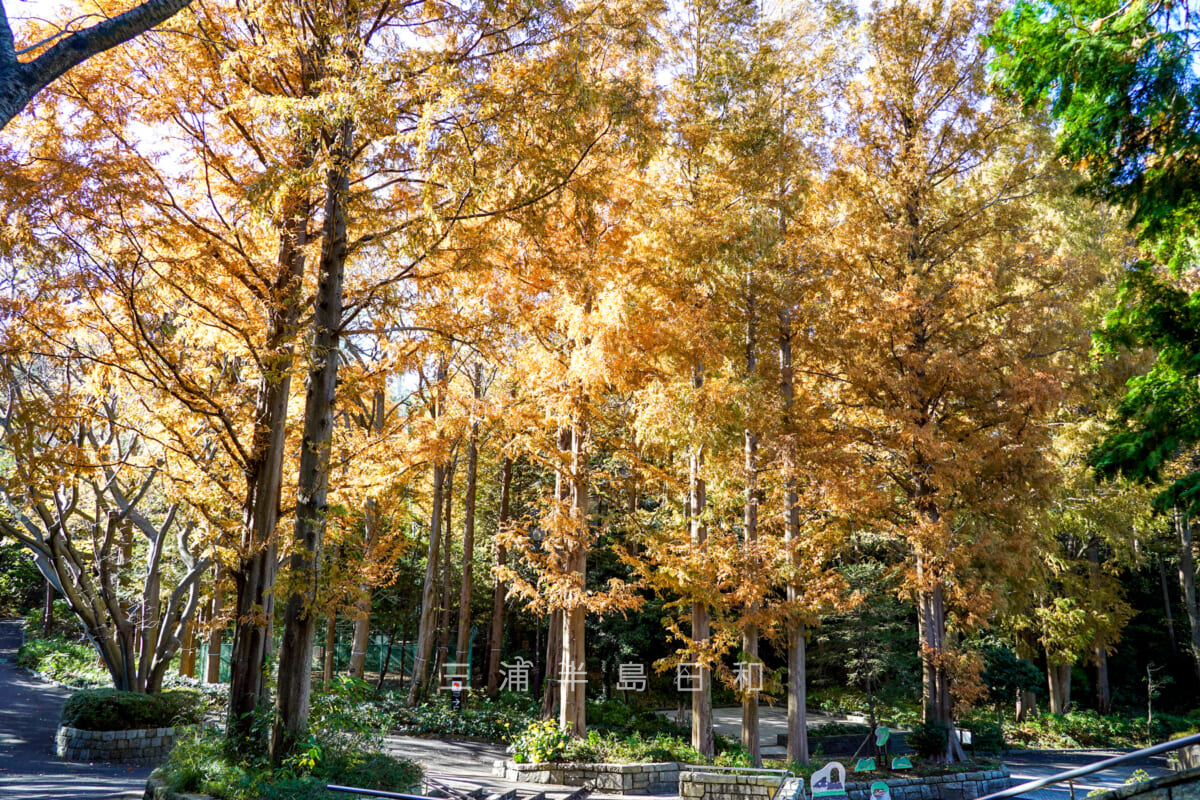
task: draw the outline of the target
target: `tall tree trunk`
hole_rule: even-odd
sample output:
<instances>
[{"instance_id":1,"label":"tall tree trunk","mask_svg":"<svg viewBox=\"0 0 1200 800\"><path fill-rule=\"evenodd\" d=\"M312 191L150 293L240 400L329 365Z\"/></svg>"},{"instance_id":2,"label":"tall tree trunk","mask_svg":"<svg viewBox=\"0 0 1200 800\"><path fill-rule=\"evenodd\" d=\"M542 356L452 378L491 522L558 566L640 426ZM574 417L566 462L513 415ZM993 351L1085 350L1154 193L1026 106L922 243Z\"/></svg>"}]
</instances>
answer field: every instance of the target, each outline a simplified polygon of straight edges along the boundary
<instances>
[{"instance_id":1,"label":"tall tree trunk","mask_svg":"<svg viewBox=\"0 0 1200 800\"><path fill-rule=\"evenodd\" d=\"M359 680L364 678L366 651L369 641L372 601L372 587L365 582L358 586L358 594L355 604L355 613L350 658L348 666L350 676ZM375 497L368 497L364 504L364 532L362 557L364 562L368 562L378 535L379 521L377 503ZM371 430L377 435L382 432L386 414L386 397L383 389L376 389L373 394L370 424Z\"/></svg>"},{"instance_id":2,"label":"tall tree trunk","mask_svg":"<svg viewBox=\"0 0 1200 800\"><path fill-rule=\"evenodd\" d=\"M562 729L577 737L582 737L586 731L586 654L584 650L586 606L579 600L563 609L562 664L560 672L560 699L559 722ZM566 478L565 488L570 501L570 533L566 567L573 580L578 582L578 591L581 596L586 590L586 559L588 536L589 485L586 440L586 425L579 420L566 434L566 440L560 439L560 448L565 440L570 448L569 472Z\"/></svg>"},{"instance_id":3,"label":"tall tree trunk","mask_svg":"<svg viewBox=\"0 0 1200 800\"><path fill-rule=\"evenodd\" d=\"M805 629L800 620L799 609L795 608L799 598L799 590L794 577L786 585L786 600L791 608L786 622L787 632L787 757L790 762L808 764L810 757L807 733L806 696ZM791 562L794 570L799 570L799 559L796 550L799 541L800 525L796 471L796 445L793 432L794 374L790 312L785 308L779 315L779 341L780 385L783 402L784 429L785 543L791 553Z\"/></svg>"},{"instance_id":4,"label":"tall tree trunk","mask_svg":"<svg viewBox=\"0 0 1200 800\"><path fill-rule=\"evenodd\" d=\"M433 653L436 629L437 599L437 569L440 549L441 533L442 498L445 466L437 464L433 468L432 485L431 516L425 573L412 679L407 700L409 705L415 705L425 694L430 657Z\"/></svg>"},{"instance_id":5,"label":"tall tree trunk","mask_svg":"<svg viewBox=\"0 0 1200 800\"><path fill-rule=\"evenodd\" d=\"M246 500L243 509L242 540L237 563L231 571L235 592L234 632L231 659L231 678L227 731L232 739L249 744L253 736L256 710L267 702L265 681L271 605L276 569L275 530L277 526L294 347L300 311L307 241L308 210L302 198L292 197L286 202L277 259L279 273L268 310L267 353L256 399L250 461L246 468ZM210 648L209 679L213 678L212 652ZM219 660L219 631L216 653Z\"/></svg>"},{"instance_id":6,"label":"tall tree trunk","mask_svg":"<svg viewBox=\"0 0 1200 800\"><path fill-rule=\"evenodd\" d=\"M923 558L918 553L917 560L918 585L926 586L932 583L932 589L922 589L918 594L919 623L924 691L923 721L940 723L948 728L949 736L945 752L934 756L932 760L938 763L949 763L966 760L954 728L953 702L950 690L950 675L941 659L947 651L944 596L941 584L927 574L928 570Z\"/></svg>"},{"instance_id":7,"label":"tall tree trunk","mask_svg":"<svg viewBox=\"0 0 1200 800\"><path fill-rule=\"evenodd\" d=\"M702 446L697 445L692 448L689 458L689 479L688 520L690 541L697 550L705 549L707 537L707 526L703 518L706 502L706 483L703 477L704 457ZM701 681L700 691L691 692L691 744L703 755L714 756L714 736L713 732L710 676L706 667L700 665ZM698 648L707 649L710 633L710 613L708 604L696 596L691 603L691 618L692 638ZM703 375L698 366L693 372L693 387L699 390L703 384ZM703 665L702 653L692 653L699 664Z\"/></svg>"},{"instance_id":8,"label":"tall tree trunk","mask_svg":"<svg viewBox=\"0 0 1200 800\"><path fill-rule=\"evenodd\" d=\"M559 705L559 680L562 666L563 648L563 613L561 609L553 609L550 614L547 626L543 691L543 719L555 719Z\"/></svg>"},{"instance_id":9,"label":"tall tree trunk","mask_svg":"<svg viewBox=\"0 0 1200 800\"><path fill-rule=\"evenodd\" d=\"M489 640L489 656L487 670L487 691L490 696L495 696L499 691L506 590L506 583L498 577L494 584L491 622ZM505 530L510 515L510 496L513 464L511 458L504 457L501 471L501 494L497 533ZM504 545L496 542L496 559L498 567L503 568L507 563L507 555Z\"/></svg>"},{"instance_id":10,"label":"tall tree trunk","mask_svg":"<svg viewBox=\"0 0 1200 800\"><path fill-rule=\"evenodd\" d=\"M1049 662L1047 668L1050 712L1056 714L1065 713L1070 704L1072 664L1068 663Z\"/></svg>"},{"instance_id":11,"label":"tall tree trunk","mask_svg":"<svg viewBox=\"0 0 1200 800\"><path fill-rule=\"evenodd\" d=\"M1096 671L1096 679L1095 688L1097 709L1099 713L1107 715L1111 712L1111 695L1109 682L1107 656L1107 641L1099 641L1093 649L1093 661ZM1094 540L1089 543L1087 548L1090 576L1094 587L1098 590L1098 585L1100 578L1100 562L1098 544Z\"/></svg>"},{"instance_id":12,"label":"tall tree trunk","mask_svg":"<svg viewBox=\"0 0 1200 800\"><path fill-rule=\"evenodd\" d=\"M1192 527L1190 518L1176 510L1175 515L1175 525L1179 543L1179 575L1183 599L1189 622L1189 647L1197 677L1200 680L1200 609L1197 605Z\"/></svg>"},{"instance_id":13,"label":"tall tree trunk","mask_svg":"<svg viewBox=\"0 0 1200 800\"><path fill-rule=\"evenodd\" d=\"M301 739L307 734L313 646L317 616L316 597L320 577L323 536L327 512L328 475L333 428L343 302L343 278L347 249L345 204L349 186L348 166L352 145L352 124L345 120L338 130L335 151L337 157L326 173L325 204L321 248L321 259L314 311L297 492L295 528L289 566L291 591L287 599L279 656L277 716L271 743L271 761L279 765Z\"/></svg>"},{"instance_id":14,"label":"tall tree trunk","mask_svg":"<svg viewBox=\"0 0 1200 800\"><path fill-rule=\"evenodd\" d=\"M209 621L209 631L207 643L207 662L205 666L205 683L220 683L220 672L221 650L223 642L224 624L222 617L225 591L222 585L224 574L222 567L218 564L215 569L215 573L208 617Z\"/></svg>"},{"instance_id":15,"label":"tall tree trunk","mask_svg":"<svg viewBox=\"0 0 1200 800\"><path fill-rule=\"evenodd\" d=\"M52 584L48 578L44 578L44 589L42 615L41 621L43 637L50 638L53 622L53 611L54 589Z\"/></svg>"},{"instance_id":16,"label":"tall tree trunk","mask_svg":"<svg viewBox=\"0 0 1200 800\"><path fill-rule=\"evenodd\" d=\"M436 630L436 601L438 555L441 536L442 497L445 471L445 464L438 463L433 466L432 484L431 515L425 574L422 586L422 598L412 679L407 700L409 706L414 705L424 697ZM437 386L431 411L436 425L441 415L442 396L448 371L446 356L440 356L438 362L436 377Z\"/></svg>"},{"instance_id":17,"label":"tall tree trunk","mask_svg":"<svg viewBox=\"0 0 1200 800\"><path fill-rule=\"evenodd\" d=\"M467 457L467 481L464 500L464 526L462 570L460 589L456 649L456 661L461 664L467 663L469 642L470 610L472 596L473 558L477 482L478 441L479 422L472 422L469 439ZM476 363L473 379L474 399L478 402L482 397L482 365Z\"/></svg>"},{"instance_id":18,"label":"tall tree trunk","mask_svg":"<svg viewBox=\"0 0 1200 800\"><path fill-rule=\"evenodd\" d=\"M1103 715L1111 714L1112 710L1111 694L1107 658L1107 650L1103 647L1096 647L1094 651L1094 660L1096 668L1096 695L1097 711Z\"/></svg>"},{"instance_id":19,"label":"tall tree trunk","mask_svg":"<svg viewBox=\"0 0 1200 800\"><path fill-rule=\"evenodd\" d=\"M759 652L758 627L754 619L758 609L757 602L747 604L745 611L750 620L743 625L742 646L747 680L741 691L742 718L741 723L741 745L746 748L754 767L761 767L758 696L750 670L759 670ZM743 431L745 484L744 501L744 540L751 553L756 552L758 533L758 468L757 459L758 437L756 432L748 428ZM747 272L746 287L745 380L749 386L757 372L755 305L755 299L751 276Z\"/></svg>"},{"instance_id":20,"label":"tall tree trunk","mask_svg":"<svg viewBox=\"0 0 1200 800\"><path fill-rule=\"evenodd\" d=\"M443 573L441 589L442 593L440 605L436 663L437 684L440 688L446 684L445 677L448 660L451 611L451 599L453 578L452 537L453 481L456 468L456 460L449 466L446 476L446 487L444 494L442 559Z\"/></svg>"},{"instance_id":21,"label":"tall tree trunk","mask_svg":"<svg viewBox=\"0 0 1200 800\"><path fill-rule=\"evenodd\" d=\"M1165 622L1171 649L1172 652L1178 652L1178 647L1173 624L1172 606L1164 560L1161 554L1158 555L1158 565L1163 602Z\"/></svg>"},{"instance_id":22,"label":"tall tree trunk","mask_svg":"<svg viewBox=\"0 0 1200 800\"><path fill-rule=\"evenodd\" d=\"M193 620L186 623L184 631L183 643L180 652L179 674L181 677L194 678L196 674L196 650L197 644L196 627L197 621Z\"/></svg>"},{"instance_id":23,"label":"tall tree trunk","mask_svg":"<svg viewBox=\"0 0 1200 800\"><path fill-rule=\"evenodd\" d=\"M324 644L322 679L322 683L326 685L330 684L334 678L336 649L336 612L331 608L326 617L326 624Z\"/></svg>"}]
</instances>

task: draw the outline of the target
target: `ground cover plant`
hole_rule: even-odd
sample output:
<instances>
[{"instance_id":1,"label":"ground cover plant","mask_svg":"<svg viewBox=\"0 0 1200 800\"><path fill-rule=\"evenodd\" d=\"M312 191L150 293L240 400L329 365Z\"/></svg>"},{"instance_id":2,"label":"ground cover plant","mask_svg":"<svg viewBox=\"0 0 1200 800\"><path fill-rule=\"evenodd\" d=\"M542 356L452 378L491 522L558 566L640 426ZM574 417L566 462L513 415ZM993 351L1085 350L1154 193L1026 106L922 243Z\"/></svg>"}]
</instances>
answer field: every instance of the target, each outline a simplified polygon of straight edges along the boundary
<instances>
[{"instance_id":1,"label":"ground cover plant","mask_svg":"<svg viewBox=\"0 0 1200 800\"><path fill-rule=\"evenodd\" d=\"M15 662L19 666L73 687L88 688L111 686L111 678L101 662L95 649L84 638L77 624L56 614L49 635L44 635L39 611L32 611L27 616L24 630L25 640L18 651Z\"/></svg>"},{"instance_id":2,"label":"ground cover plant","mask_svg":"<svg viewBox=\"0 0 1200 800\"><path fill-rule=\"evenodd\" d=\"M395 733L410 735L479 739L501 743L509 743L531 723L541 717L540 703L529 695L505 692L494 699L484 696L470 697L461 709L456 711L452 708L449 696L444 693L417 706L407 706L403 696L397 692L388 692L378 702L381 708L392 715Z\"/></svg>"},{"instance_id":3,"label":"ground cover plant","mask_svg":"<svg viewBox=\"0 0 1200 800\"><path fill-rule=\"evenodd\" d=\"M204 695L195 689L174 689L151 695L110 689L93 689L78 692L71 696L64 705L61 714L61 725L69 727L94 731L113 731L193 725L202 722L207 705Z\"/></svg>"},{"instance_id":4,"label":"ground cover plant","mask_svg":"<svg viewBox=\"0 0 1200 800\"><path fill-rule=\"evenodd\" d=\"M390 729L394 722L387 710L374 700L370 684L349 678L339 678L320 687L313 695L309 730L290 756L274 766L261 752L215 730L198 731L181 739L157 774L176 792L201 792L222 800L320 800L340 796L326 791L325 784L332 783L392 791L412 791L419 788L422 772L418 763L392 756L382 751L382 732ZM252 723L251 730L266 730L265 717Z\"/></svg>"},{"instance_id":5,"label":"ground cover plant","mask_svg":"<svg viewBox=\"0 0 1200 800\"><path fill-rule=\"evenodd\" d=\"M1022 722L1006 726L1006 733L1012 743L1029 748L1136 748L1163 741L1196 727L1200 713L1194 712L1185 717L1157 713L1148 727L1146 718L1114 715L1101 715L1089 709L1058 714L1043 714L1029 718Z\"/></svg>"}]
</instances>

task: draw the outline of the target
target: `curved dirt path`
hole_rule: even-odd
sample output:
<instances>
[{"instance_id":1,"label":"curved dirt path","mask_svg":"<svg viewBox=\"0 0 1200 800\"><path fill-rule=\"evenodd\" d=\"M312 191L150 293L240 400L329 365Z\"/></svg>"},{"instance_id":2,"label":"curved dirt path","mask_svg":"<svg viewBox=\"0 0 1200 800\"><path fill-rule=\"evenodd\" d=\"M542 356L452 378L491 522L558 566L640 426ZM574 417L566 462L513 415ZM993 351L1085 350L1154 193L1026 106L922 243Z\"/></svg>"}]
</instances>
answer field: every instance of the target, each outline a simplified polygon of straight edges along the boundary
<instances>
[{"instance_id":1,"label":"curved dirt path","mask_svg":"<svg viewBox=\"0 0 1200 800\"><path fill-rule=\"evenodd\" d=\"M43 681L16 667L14 661L21 642L21 622L17 620L0 620L0 798L7 800L99 800L103 798L141 798L151 766L126 766L99 762L81 763L63 761L53 754L54 738L62 705L71 692Z\"/></svg>"}]
</instances>

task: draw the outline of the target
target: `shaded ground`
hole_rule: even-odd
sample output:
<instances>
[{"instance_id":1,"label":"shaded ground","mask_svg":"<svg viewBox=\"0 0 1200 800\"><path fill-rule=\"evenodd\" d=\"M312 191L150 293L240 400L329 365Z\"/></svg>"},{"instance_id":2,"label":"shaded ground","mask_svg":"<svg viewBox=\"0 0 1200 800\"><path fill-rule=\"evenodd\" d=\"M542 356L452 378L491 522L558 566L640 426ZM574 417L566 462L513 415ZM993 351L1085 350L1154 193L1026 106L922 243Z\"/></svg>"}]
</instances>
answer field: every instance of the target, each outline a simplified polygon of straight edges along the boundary
<instances>
[{"instance_id":1,"label":"shaded ground","mask_svg":"<svg viewBox=\"0 0 1200 800\"><path fill-rule=\"evenodd\" d=\"M0 798L7 800L93 800L142 796L151 767L67 762L56 757L53 752L55 734L61 709L70 691L36 679L13 665L21 640L21 623L17 620L0 620Z\"/></svg>"},{"instance_id":2,"label":"shaded ground","mask_svg":"<svg viewBox=\"0 0 1200 800\"><path fill-rule=\"evenodd\" d=\"M1007 755L1005 761L1015 782L1021 783L1048 777L1054 774L1074 769L1128 752L1127 750L1089 750L1085 751L1013 751ZM1145 770L1153 779L1170 773L1166 756L1160 755L1155 757L1121 765L1115 768L1084 777L1074 783L1075 799L1083 800L1093 788L1111 789L1124 784L1136 769ZM1030 800L1071 800L1071 788L1066 783L1056 785L1022 795Z\"/></svg>"}]
</instances>

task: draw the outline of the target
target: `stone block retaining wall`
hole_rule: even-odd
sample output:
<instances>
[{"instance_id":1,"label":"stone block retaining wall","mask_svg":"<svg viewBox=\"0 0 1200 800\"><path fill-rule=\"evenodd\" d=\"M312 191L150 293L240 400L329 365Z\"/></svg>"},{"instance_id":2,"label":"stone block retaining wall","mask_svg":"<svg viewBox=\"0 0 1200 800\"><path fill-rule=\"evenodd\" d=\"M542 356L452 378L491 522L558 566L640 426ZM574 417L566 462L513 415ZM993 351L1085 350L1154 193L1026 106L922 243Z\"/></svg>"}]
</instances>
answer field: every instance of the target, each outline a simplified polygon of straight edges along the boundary
<instances>
[{"instance_id":1,"label":"stone block retaining wall","mask_svg":"<svg viewBox=\"0 0 1200 800\"><path fill-rule=\"evenodd\" d=\"M774 776L719 774L687 770L687 766L674 762L626 764L547 763L541 764L519 764L509 761L495 761L493 775L512 781L582 786L597 791L627 795L676 793L684 800L771 800L780 784L780 779ZM1008 770L1003 767L997 770L963 773L934 777L918 777L887 780L893 800L975 800L987 794L1008 788L1011 784ZM870 800L869 783L846 783L849 800ZM806 793L811 791L806 783Z\"/></svg>"},{"instance_id":2,"label":"stone block retaining wall","mask_svg":"<svg viewBox=\"0 0 1200 800\"><path fill-rule=\"evenodd\" d=\"M961 773L934 777L917 777L905 779L892 779L885 781L889 786L892 800L974 800L988 794L1009 788L1012 784L1008 770L1003 767L997 770ZM870 800L870 783L851 783L847 782L846 787L850 800Z\"/></svg>"},{"instance_id":3,"label":"stone block retaining wall","mask_svg":"<svg viewBox=\"0 0 1200 800\"><path fill-rule=\"evenodd\" d=\"M592 790L618 794L651 794L674 793L679 782L680 766L677 762L638 763L630 764L588 763L565 763L519 764L509 761L498 761L494 764L493 775L512 781L556 784L585 787Z\"/></svg>"},{"instance_id":4,"label":"stone block retaining wall","mask_svg":"<svg viewBox=\"0 0 1200 800\"><path fill-rule=\"evenodd\" d=\"M681 800L772 800L780 786L781 780L776 776L722 774L698 772L682 772L680 776L678 791Z\"/></svg>"},{"instance_id":5,"label":"stone block retaining wall","mask_svg":"<svg viewBox=\"0 0 1200 800\"><path fill-rule=\"evenodd\" d=\"M59 757L74 761L92 761L154 763L164 760L174 745L178 734L182 732L183 728L163 728L116 731L90 731L61 726L56 733L56 752Z\"/></svg>"},{"instance_id":6,"label":"stone block retaining wall","mask_svg":"<svg viewBox=\"0 0 1200 800\"><path fill-rule=\"evenodd\" d=\"M1200 768L1175 773L1161 778L1119 787L1092 799L1093 800L1200 800Z\"/></svg>"}]
</instances>

